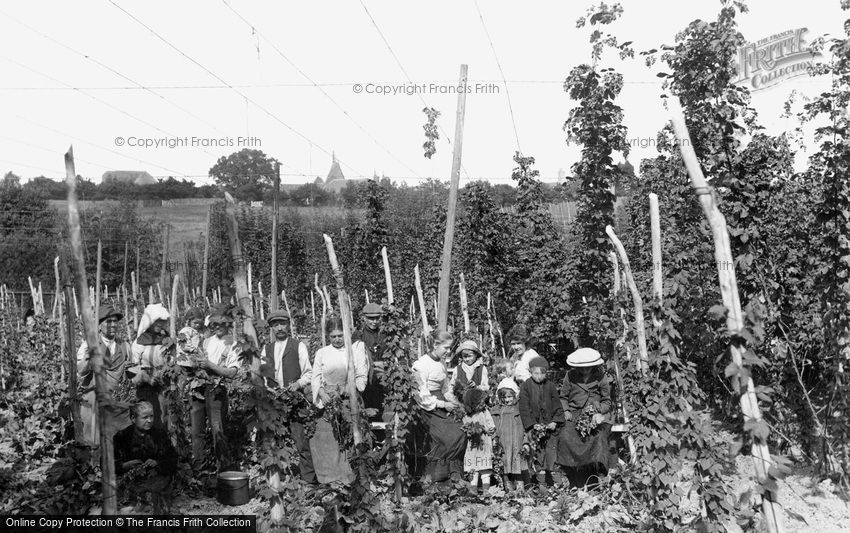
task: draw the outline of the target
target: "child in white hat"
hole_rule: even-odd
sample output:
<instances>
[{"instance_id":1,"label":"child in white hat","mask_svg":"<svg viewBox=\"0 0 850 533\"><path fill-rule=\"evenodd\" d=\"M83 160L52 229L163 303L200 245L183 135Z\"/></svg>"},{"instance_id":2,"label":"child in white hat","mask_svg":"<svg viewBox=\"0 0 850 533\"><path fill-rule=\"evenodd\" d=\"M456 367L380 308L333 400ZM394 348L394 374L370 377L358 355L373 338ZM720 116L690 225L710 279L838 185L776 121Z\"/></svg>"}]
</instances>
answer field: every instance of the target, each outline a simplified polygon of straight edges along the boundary
<instances>
[{"instance_id":1,"label":"child in white hat","mask_svg":"<svg viewBox=\"0 0 850 533\"><path fill-rule=\"evenodd\" d=\"M528 466L521 453L524 435L524 431L518 406L519 388L512 377L506 377L497 385L497 404L493 407L491 412L496 428L496 435L501 449L503 472L503 489L508 490L514 489L512 482L516 482L515 488L519 491L523 490L524 486L523 476L528 476Z\"/></svg>"}]
</instances>

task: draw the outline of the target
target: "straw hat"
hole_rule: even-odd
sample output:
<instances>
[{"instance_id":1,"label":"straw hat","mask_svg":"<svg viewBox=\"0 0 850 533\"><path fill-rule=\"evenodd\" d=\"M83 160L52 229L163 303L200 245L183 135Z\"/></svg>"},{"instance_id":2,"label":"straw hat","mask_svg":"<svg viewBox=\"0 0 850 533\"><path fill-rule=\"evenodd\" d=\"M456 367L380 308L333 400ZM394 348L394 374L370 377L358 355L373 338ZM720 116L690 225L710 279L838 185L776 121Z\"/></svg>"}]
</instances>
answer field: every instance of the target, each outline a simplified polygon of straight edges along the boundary
<instances>
[{"instance_id":1,"label":"straw hat","mask_svg":"<svg viewBox=\"0 0 850 533\"><path fill-rule=\"evenodd\" d=\"M603 364L603 360L600 353L596 350L591 348L579 348L567 356L567 363L569 366L578 368L598 366Z\"/></svg>"}]
</instances>

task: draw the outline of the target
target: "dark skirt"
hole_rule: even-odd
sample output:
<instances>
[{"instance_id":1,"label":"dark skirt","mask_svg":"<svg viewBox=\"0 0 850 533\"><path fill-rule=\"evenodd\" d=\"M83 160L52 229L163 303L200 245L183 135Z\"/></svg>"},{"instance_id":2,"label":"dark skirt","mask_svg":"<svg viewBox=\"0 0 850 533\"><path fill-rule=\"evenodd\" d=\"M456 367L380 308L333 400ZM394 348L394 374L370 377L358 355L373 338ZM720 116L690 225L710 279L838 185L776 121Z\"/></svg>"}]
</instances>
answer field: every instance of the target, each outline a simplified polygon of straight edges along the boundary
<instances>
[{"instance_id":1,"label":"dark skirt","mask_svg":"<svg viewBox=\"0 0 850 533\"><path fill-rule=\"evenodd\" d=\"M593 433L582 439L577 430L574 421L570 420L563 427L560 433L558 446L557 463L564 467L578 467L600 465L606 469L610 468L612 460L608 444L611 425L607 423L600 424Z\"/></svg>"},{"instance_id":2,"label":"dark skirt","mask_svg":"<svg viewBox=\"0 0 850 533\"><path fill-rule=\"evenodd\" d=\"M433 481L441 481L446 479L454 472L461 472L463 458L466 450L466 435L462 429L461 423L452 417L451 413L443 409L437 408L431 411L422 411L423 416L428 428L428 433L431 439L431 448L427 455L433 469L432 476ZM442 395L437 393L433 394L442 400Z\"/></svg>"}]
</instances>

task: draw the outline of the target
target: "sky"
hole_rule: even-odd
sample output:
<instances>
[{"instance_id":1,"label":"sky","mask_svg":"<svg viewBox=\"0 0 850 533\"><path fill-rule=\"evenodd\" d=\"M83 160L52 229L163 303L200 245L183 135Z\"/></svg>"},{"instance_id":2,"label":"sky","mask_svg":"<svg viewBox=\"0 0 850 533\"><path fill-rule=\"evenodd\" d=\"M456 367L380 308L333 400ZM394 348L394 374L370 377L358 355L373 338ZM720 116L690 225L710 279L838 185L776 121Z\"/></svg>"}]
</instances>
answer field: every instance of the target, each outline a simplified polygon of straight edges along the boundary
<instances>
[{"instance_id":1,"label":"sky","mask_svg":"<svg viewBox=\"0 0 850 533\"><path fill-rule=\"evenodd\" d=\"M469 82L463 131L461 184L474 178L509 184L515 150L534 157L543 181L554 181L579 159L580 146L568 145L562 125L574 103L563 90L563 81L573 67L590 61L589 28L576 28L575 22L594 2L433 0L425 3L372 0L294 2L286 1L171 1L85 0L77 2L32 1L0 3L0 172L12 171L26 179L40 175L59 180L64 177L63 153L73 144L77 173L98 182L106 170L144 170L157 177L175 176L209 184L208 172L218 158L244 148L257 148L280 161L283 183L302 183L326 176L335 155L348 179L382 174L411 185L430 177L448 181L451 170L460 65L468 65ZM661 63L647 69L641 57L624 61L608 51L601 66L611 66L624 75L625 86L618 100L633 146L630 162L655 155L654 138L668 117L661 103ZM625 0L623 17L607 29L639 51L674 43L676 34L694 19L716 20L720 1ZM838 0L787 2L750 0L750 11L739 18L739 30L751 42L788 30L807 27L806 42L825 34L840 36L845 18ZM781 118L782 105L793 90L810 97L829 89L829 81L802 76L752 94L752 103L768 133L777 134L795 127L795 120ZM430 160L423 156L425 106L439 109L437 152ZM799 153L797 166L805 164L805 152Z\"/></svg>"}]
</instances>

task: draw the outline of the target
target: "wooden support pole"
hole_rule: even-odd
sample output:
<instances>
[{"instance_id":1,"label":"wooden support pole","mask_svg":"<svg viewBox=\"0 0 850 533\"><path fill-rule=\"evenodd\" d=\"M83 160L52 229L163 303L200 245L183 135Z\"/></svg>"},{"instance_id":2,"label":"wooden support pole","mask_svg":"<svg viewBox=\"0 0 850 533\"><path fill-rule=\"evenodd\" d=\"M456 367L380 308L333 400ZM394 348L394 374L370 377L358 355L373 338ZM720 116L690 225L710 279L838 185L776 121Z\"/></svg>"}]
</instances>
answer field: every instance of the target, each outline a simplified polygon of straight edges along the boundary
<instances>
[{"instance_id":1,"label":"wooden support pole","mask_svg":"<svg viewBox=\"0 0 850 533\"><path fill-rule=\"evenodd\" d=\"M52 313L52 318L57 320L57 316L61 320L61 311L59 303L61 286L60 286L59 263L59 256L56 256L54 260L54 268L55 282L54 299Z\"/></svg>"},{"instance_id":2,"label":"wooden support pole","mask_svg":"<svg viewBox=\"0 0 850 533\"><path fill-rule=\"evenodd\" d=\"M638 341L639 355L639 368L644 376L648 369L648 356L645 329L642 300L633 277L629 261L624 248L621 242L614 232L612 226L606 226L605 230L614 247L618 254L623 266L624 275L626 282L630 289L635 309L635 328Z\"/></svg>"},{"instance_id":3,"label":"wooden support pole","mask_svg":"<svg viewBox=\"0 0 850 533\"><path fill-rule=\"evenodd\" d=\"M448 323L448 317L451 259L454 235L454 230L462 153L462 144L465 113L466 91L459 91L458 95L451 178L448 203L446 225L443 248L439 287L439 305L437 320L439 330L446 331ZM459 87L466 87L468 75L468 69L466 64L462 64L460 68Z\"/></svg>"},{"instance_id":4,"label":"wooden support pole","mask_svg":"<svg viewBox=\"0 0 850 533\"><path fill-rule=\"evenodd\" d=\"M348 372L347 385L351 414L351 424L355 447L363 441L360 425L360 414L358 396L355 381L356 376L351 336L352 335L353 319L347 295L344 286L342 272L335 253L332 240L328 235L324 233L323 237L325 241L332 270L336 281L340 310L343 326L343 332L348 364Z\"/></svg>"},{"instance_id":5,"label":"wooden support pole","mask_svg":"<svg viewBox=\"0 0 850 533\"><path fill-rule=\"evenodd\" d=\"M98 238L97 252L96 275L94 315L96 319L99 317L99 313L101 297L102 264L102 241Z\"/></svg>"},{"instance_id":6,"label":"wooden support pole","mask_svg":"<svg viewBox=\"0 0 850 533\"><path fill-rule=\"evenodd\" d=\"M319 296L322 301L322 309L320 327L320 334L322 346L327 346L325 329L326 325L326 320L328 309L328 304L322 291L319 286L318 281L318 275L316 272L315 276L314 287Z\"/></svg>"},{"instance_id":7,"label":"wooden support pole","mask_svg":"<svg viewBox=\"0 0 850 533\"><path fill-rule=\"evenodd\" d=\"M388 304L393 305L394 299L392 283L390 267L388 259L387 248L384 246L381 251L386 283L388 299Z\"/></svg>"},{"instance_id":8,"label":"wooden support pole","mask_svg":"<svg viewBox=\"0 0 850 533\"><path fill-rule=\"evenodd\" d=\"M652 268L653 290L653 297L660 305L663 301L663 290L662 267L660 220L658 197L655 193L649 193L652 251ZM657 316L653 316L653 323L656 328L660 325L660 320Z\"/></svg>"},{"instance_id":9,"label":"wooden support pole","mask_svg":"<svg viewBox=\"0 0 850 533\"><path fill-rule=\"evenodd\" d=\"M68 194L68 211L71 248L77 283L81 290L83 322L88 348L91 352L91 364L95 380L95 390L98 415L98 424L100 436L102 483L102 515L112 515L116 514L116 483L112 436L108 432L109 406L112 402L108 389L103 361L103 348L99 340L96 317L92 313L92 309L86 289L87 282L82 249L82 243L76 192L76 175L73 156L73 148L69 148L65 156L66 179Z\"/></svg>"},{"instance_id":10,"label":"wooden support pole","mask_svg":"<svg viewBox=\"0 0 850 533\"><path fill-rule=\"evenodd\" d=\"M315 323L316 318L315 305L315 304L313 291L311 289L310 293L311 313L312 318Z\"/></svg>"},{"instance_id":11,"label":"wooden support pole","mask_svg":"<svg viewBox=\"0 0 850 533\"><path fill-rule=\"evenodd\" d=\"M464 322L464 330L467 334L470 330L470 323L468 309L468 305L465 281L464 274L460 272L459 293L461 306Z\"/></svg>"},{"instance_id":12,"label":"wooden support pole","mask_svg":"<svg viewBox=\"0 0 850 533\"><path fill-rule=\"evenodd\" d=\"M297 337L296 322L293 317L291 311L286 295L285 290L281 291L281 297L284 303L285 308L287 313L290 317L290 327L292 337Z\"/></svg>"},{"instance_id":13,"label":"wooden support pole","mask_svg":"<svg viewBox=\"0 0 850 533\"><path fill-rule=\"evenodd\" d=\"M257 281L257 285L259 297L259 313L261 321L265 321L264 305L264 295L261 282ZM271 308L270 311L271 313Z\"/></svg>"},{"instance_id":14,"label":"wooden support pole","mask_svg":"<svg viewBox=\"0 0 850 533\"><path fill-rule=\"evenodd\" d=\"M167 276L167 267L169 247L170 231L170 224L165 224L163 227L163 233L162 256L159 285L167 290L168 289ZM165 304L162 294L160 288L160 298L162 303Z\"/></svg>"},{"instance_id":15,"label":"wooden support pole","mask_svg":"<svg viewBox=\"0 0 850 533\"><path fill-rule=\"evenodd\" d=\"M273 199L272 232L271 239L271 278L270 299L269 308L270 312L277 310L279 303L277 297L278 290L277 275L277 256L278 234L279 202L280 180L280 163L276 161L275 166L274 180Z\"/></svg>"},{"instance_id":16,"label":"wooden support pole","mask_svg":"<svg viewBox=\"0 0 850 533\"><path fill-rule=\"evenodd\" d=\"M126 286L128 281L127 276L128 272L129 246L129 242L125 241L124 259L123 266L122 280L122 284Z\"/></svg>"},{"instance_id":17,"label":"wooden support pole","mask_svg":"<svg viewBox=\"0 0 850 533\"><path fill-rule=\"evenodd\" d=\"M176 340L177 330L177 326L176 322L177 318L177 307L178 309L177 301L179 282L179 274L175 274L172 284L172 293L170 301L170 305L169 334L172 339Z\"/></svg>"},{"instance_id":18,"label":"wooden support pole","mask_svg":"<svg viewBox=\"0 0 850 533\"><path fill-rule=\"evenodd\" d=\"M430 333L431 329L428 322L426 311L419 270L419 265L417 264L414 269L415 281L415 286L422 322L422 336L427 337Z\"/></svg>"},{"instance_id":19,"label":"wooden support pole","mask_svg":"<svg viewBox=\"0 0 850 533\"><path fill-rule=\"evenodd\" d=\"M207 297L208 279L209 253L210 243L210 235L211 221L212 205L209 205L208 208L206 222L205 240L202 271L202 283L201 292L204 297Z\"/></svg>"},{"instance_id":20,"label":"wooden support pole","mask_svg":"<svg viewBox=\"0 0 850 533\"><path fill-rule=\"evenodd\" d=\"M365 300L366 304L368 304L370 303L369 292L368 294L368 289L364 289L365 296Z\"/></svg>"},{"instance_id":21,"label":"wooden support pole","mask_svg":"<svg viewBox=\"0 0 850 533\"><path fill-rule=\"evenodd\" d=\"M619 355L617 352L617 347L623 347L629 355L630 351L626 344L627 324L624 311L619 304L618 295L621 289L619 268L619 264L616 253L612 251L609 256L612 262L614 277L614 281L612 292L615 314L618 309L624 326L622 334L615 342L615 349L612 358L614 364L618 390L618 397L622 397L624 389L619 362ZM627 435L627 444L629 451L631 464L635 464L638 458L633 435L629 432ZM629 424L630 420L625 403L620 401L624 424ZM626 359L630 361L630 354Z\"/></svg>"},{"instance_id":22,"label":"wooden support pole","mask_svg":"<svg viewBox=\"0 0 850 533\"><path fill-rule=\"evenodd\" d=\"M723 303L727 310L727 331L734 337L744 329L743 313L739 297L734 266L725 218L719 209L714 194L704 177L690 139L681 105L676 99L667 99L671 109L671 120L682 156L691 181L712 231L718 274L719 285ZM760 423L762 418L752 377L745 379L737 378L736 389L741 391L740 402L745 424ZM783 514L778 492L766 488L762 500L762 513L769 533L784 533ZM761 484L768 480L768 473L772 462L767 442L757 438L751 447L757 478ZM730 346L732 361L739 368L743 368L743 353L746 348L734 339Z\"/></svg>"},{"instance_id":23,"label":"wooden support pole","mask_svg":"<svg viewBox=\"0 0 850 533\"><path fill-rule=\"evenodd\" d=\"M252 264L250 261L247 266L247 284L250 303L252 310L255 310L254 303L254 296L252 282Z\"/></svg>"}]
</instances>

